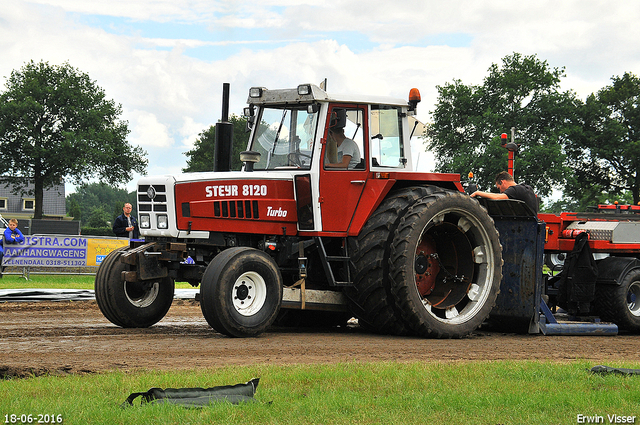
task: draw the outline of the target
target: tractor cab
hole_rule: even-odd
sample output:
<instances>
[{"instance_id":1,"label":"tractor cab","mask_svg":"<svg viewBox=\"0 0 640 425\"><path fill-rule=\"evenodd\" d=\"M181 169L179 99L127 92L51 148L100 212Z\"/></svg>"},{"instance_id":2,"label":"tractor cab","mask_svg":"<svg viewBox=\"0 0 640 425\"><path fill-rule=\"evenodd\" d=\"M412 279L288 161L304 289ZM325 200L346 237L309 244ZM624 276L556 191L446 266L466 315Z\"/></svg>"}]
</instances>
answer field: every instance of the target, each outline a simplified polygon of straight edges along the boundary
<instances>
[{"instance_id":1,"label":"tractor cab","mask_svg":"<svg viewBox=\"0 0 640 425\"><path fill-rule=\"evenodd\" d=\"M293 176L297 201L299 231L349 232L356 209L371 177L392 171L411 171L410 147L407 141L411 132L407 118L408 114L415 110L415 104L399 99L363 97L357 98L329 94L315 85L305 84L294 89L270 90L259 87L251 88L245 113L251 133L248 150L242 153L245 171L263 171L276 174L286 173Z\"/></svg>"}]
</instances>

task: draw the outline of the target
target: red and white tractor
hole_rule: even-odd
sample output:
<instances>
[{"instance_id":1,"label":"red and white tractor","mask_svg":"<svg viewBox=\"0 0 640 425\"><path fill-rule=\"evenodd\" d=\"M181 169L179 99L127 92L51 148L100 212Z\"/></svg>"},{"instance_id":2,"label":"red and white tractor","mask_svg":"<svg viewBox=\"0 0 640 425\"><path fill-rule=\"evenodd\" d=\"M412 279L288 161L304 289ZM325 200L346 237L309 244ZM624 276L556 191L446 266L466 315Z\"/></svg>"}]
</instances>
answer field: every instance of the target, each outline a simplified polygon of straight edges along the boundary
<instances>
[{"instance_id":1,"label":"red and white tractor","mask_svg":"<svg viewBox=\"0 0 640 425\"><path fill-rule=\"evenodd\" d=\"M99 267L95 285L97 302L107 319L122 327L149 327L163 318L172 304L175 280L199 286L202 312L208 323L219 333L239 337L259 335L277 320L280 325L305 320L340 323L355 315L362 327L377 332L447 338L463 337L480 326L495 305L502 278L502 248L493 219L479 202L465 194L458 175L414 171L410 145L419 93L413 88L409 100L366 96L356 97L331 94L314 85L304 84L292 89L271 90L260 87L251 88L245 113L251 132L248 149L240 155L244 163L242 171L230 171L231 132L228 127L228 105L217 130L216 163L211 172L145 177L138 181L138 214L143 241L132 241L129 247L112 252ZM343 143L355 142L350 165L339 169ZM343 129L348 141L341 143L327 133L332 126Z\"/></svg>"}]
</instances>

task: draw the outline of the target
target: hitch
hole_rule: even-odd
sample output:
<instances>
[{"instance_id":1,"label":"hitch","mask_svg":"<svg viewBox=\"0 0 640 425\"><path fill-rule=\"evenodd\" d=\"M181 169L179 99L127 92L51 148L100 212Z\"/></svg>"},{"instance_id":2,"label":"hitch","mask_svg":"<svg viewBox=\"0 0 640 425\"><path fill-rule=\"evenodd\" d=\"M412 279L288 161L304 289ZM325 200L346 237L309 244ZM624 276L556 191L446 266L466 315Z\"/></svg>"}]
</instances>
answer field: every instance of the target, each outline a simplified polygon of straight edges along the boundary
<instances>
[{"instance_id":1,"label":"hitch","mask_svg":"<svg viewBox=\"0 0 640 425\"><path fill-rule=\"evenodd\" d=\"M186 244L182 243L166 243L166 244L151 242L139 246L126 251L121 257L121 261L128 265L128 270L122 271L122 280L129 282L136 282L142 280L158 279L167 277L169 273L166 262L178 262L183 261L186 256Z\"/></svg>"},{"instance_id":2,"label":"hitch","mask_svg":"<svg viewBox=\"0 0 640 425\"><path fill-rule=\"evenodd\" d=\"M608 335L613 336L618 334L618 326L612 323L601 322L597 319L589 322L583 321L568 321L558 322L551 310L546 303L544 299L540 299L540 316L539 323L540 331L545 335Z\"/></svg>"}]
</instances>

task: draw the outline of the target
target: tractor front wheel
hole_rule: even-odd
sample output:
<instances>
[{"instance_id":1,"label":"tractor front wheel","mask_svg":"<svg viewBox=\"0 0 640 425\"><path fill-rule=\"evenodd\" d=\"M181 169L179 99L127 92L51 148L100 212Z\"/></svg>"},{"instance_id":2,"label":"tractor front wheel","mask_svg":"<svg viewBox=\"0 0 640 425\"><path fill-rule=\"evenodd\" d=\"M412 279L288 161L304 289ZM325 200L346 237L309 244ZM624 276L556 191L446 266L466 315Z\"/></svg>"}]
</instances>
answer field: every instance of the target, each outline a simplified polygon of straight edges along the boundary
<instances>
[{"instance_id":1,"label":"tractor front wheel","mask_svg":"<svg viewBox=\"0 0 640 425\"><path fill-rule=\"evenodd\" d=\"M122 279L122 273L125 269L126 265L119 260L128 247L124 247L111 252L102 262L96 275L95 284L95 295L98 306L105 317L115 325L127 328L139 328L148 327L160 321L167 313L172 303L174 294L174 282L170 277L134 282L127 282Z\"/></svg>"},{"instance_id":2,"label":"tractor front wheel","mask_svg":"<svg viewBox=\"0 0 640 425\"><path fill-rule=\"evenodd\" d=\"M201 285L201 307L204 317L213 329L228 336L241 337L257 336L266 330L275 320L280 309L283 291L282 278L278 267L272 257L262 251L247 247L237 247L227 249L215 257L208 266L203 275Z\"/></svg>"}]
</instances>

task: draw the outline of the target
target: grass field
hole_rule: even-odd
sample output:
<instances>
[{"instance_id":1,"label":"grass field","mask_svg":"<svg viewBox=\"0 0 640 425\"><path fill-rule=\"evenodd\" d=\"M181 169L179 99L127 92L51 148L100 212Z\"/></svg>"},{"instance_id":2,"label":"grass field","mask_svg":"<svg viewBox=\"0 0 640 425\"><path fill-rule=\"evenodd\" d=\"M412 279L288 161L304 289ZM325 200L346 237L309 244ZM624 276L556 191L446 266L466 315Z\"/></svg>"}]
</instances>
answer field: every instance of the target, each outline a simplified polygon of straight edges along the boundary
<instances>
[{"instance_id":1,"label":"grass field","mask_svg":"<svg viewBox=\"0 0 640 425\"><path fill-rule=\"evenodd\" d=\"M81 376L51 376L0 381L0 419L10 424L12 415L50 416L60 419L66 424L313 424L580 424L579 416L600 417L608 424L607 415L636 416L635 423L640 420L640 377L612 375L604 376L592 374L587 370L593 365L582 362L562 364L533 362L434 363L349 363L333 365L257 366L185 371L124 373L120 372ZM163 405L137 405L123 410L120 406L130 393L146 391L153 387L166 388L207 387L245 382L255 377L261 378L254 403L235 405L220 403L197 409Z\"/></svg>"}]
</instances>

